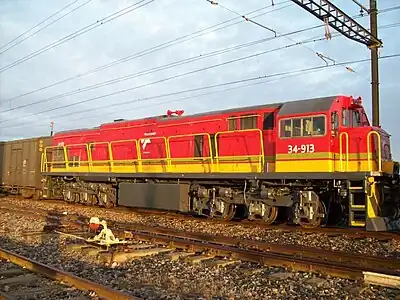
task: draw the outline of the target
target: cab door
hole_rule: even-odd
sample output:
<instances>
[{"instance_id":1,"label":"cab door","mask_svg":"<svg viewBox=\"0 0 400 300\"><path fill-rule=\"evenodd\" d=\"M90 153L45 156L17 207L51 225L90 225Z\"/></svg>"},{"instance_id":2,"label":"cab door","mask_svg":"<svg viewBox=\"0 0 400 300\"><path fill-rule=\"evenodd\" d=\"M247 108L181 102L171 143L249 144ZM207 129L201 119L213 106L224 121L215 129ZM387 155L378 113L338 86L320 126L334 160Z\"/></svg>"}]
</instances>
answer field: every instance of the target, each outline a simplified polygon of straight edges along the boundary
<instances>
[{"instance_id":1,"label":"cab door","mask_svg":"<svg viewBox=\"0 0 400 300\"><path fill-rule=\"evenodd\" d=\"M339 117L340 115L338 111L332 111L330 117L330 143L331 167L331 171L338 172L344 171L346 167L345 160L346 162L346 154L348 145L347 140L348 140L348 136L346 132L344 132L340 126Z\"/></svg>"}]
</instances>

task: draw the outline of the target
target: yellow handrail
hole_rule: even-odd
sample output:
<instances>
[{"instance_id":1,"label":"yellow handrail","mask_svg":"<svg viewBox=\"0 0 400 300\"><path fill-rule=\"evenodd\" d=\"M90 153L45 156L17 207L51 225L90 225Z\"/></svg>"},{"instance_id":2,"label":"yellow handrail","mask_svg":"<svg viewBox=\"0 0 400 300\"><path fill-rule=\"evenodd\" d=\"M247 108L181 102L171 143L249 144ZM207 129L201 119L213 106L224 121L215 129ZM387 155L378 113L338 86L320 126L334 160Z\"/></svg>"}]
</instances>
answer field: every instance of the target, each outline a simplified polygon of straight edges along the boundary
<instances>
[{"instance_id":1,"label":"yellow handrail","mask_svg":"<svg viewBox=\"0 0 400 300\"><path fill-rule=\"evenodd\" d=\"M66 159L68 151L67 153L68 148L70 148L84 146L86 150L86 155L87 153L88 160L86 161L80 159L79 161L79 165L80 164L88 163L88 171L90 171L90 161L89 148L89 144L83 143L79 143L81 144L72 144L64 146L64 152ZM69 167L69 161L67 161L67 170Z\"/></svg>"},{"instance_id":2,"label":"yellow handrail","mask_svg":"<svg viewBox=\"0 0 400 300\"><path fill-rule=\"evenodd\" d=\"M122 143L133 142L137 155L137 159L133 159L132 162L138 161L139 169L140 173L142 170L141 160L141 156L140 149L139 150L137 139L130 139L128 140L123 140L111 141L109 144L109 154L111 166L111 172L115 171L114 170L114 162L118 162L127 161L125 160L115 160L113 159L114 155L112 147L113 144Z\"/></svg>"},{"instance_id":3,"label":"yellow handrail","mask_svg":"<svg viewBox=\"0 0 400 300\"><path fill-rule=\"evenodd\" d=\"M65 170L67 171L74 168L73 166L69 166L68 150L75 147L81 147L86 149L87 156L87 160L79 160L80 165L87 164L89 171L92 171L94 163L102 163L109 164L111 173L115 171L115 163L122 162L128 162L137 163L138 167L137 172L143 172L143 163L146 162L150 163L158 161L163 161L167 163L167 171L171 170L172 161L181 161L188 160L192 161L196 160L209 161L204 163L210 164L211 172L219 171L219 161L224 158L228 159L232 158L239 159L258 159L258 170L260 173L263 169L265 159L264 155L263 132L259 129L247 129L243 130L223 131L215 133L214 142L209 133L196 133L176 135L167 137L161 136L146 137L142 138L151 140L162 139L164 142L165 152L166 158L160 158L142 159L142 148L140 144L141 139L135 139L119 140L107 142L97 142L65 145L61 146L53 146L44 148L44 154L42 159L43 163L42 169L48 171L55 164L65 164ZM243 133L246 132L252 132L259 133L260 149L260 154L253 155L220 156L219 153L217 138L222 134ZM209 152L209 156L203 157L171 158L171 140L174 139L188 137L194 137L197 136L207 136ZM136 150L137 159L125 160L114 160L114 145L122 143L129 143L133 143L133 146ZM102 145L102 144L106 145L108 152L108 160L93 160L93 154L92 147L96 145ZM53 161L49 162L46 156L50 148L53 149L63 149L64 161ZM212 152L213 142L215 146L215 158ZM217 164L217 168L215 170L215 164Z\"/></svg>"},{"instance_id":4,"label":"yellow handrail","mask_svg":"<svg viewBox=\"0 0 400 300\"><path fill-rule=\"evenodd\" d=\"M68 167L68 161L67 154L65 146L48 146L44 148L43 153L42 160L44 160L43 170L46 172L49 171L49 165L52 166L55 164L65 164L65 168L67 169ZM63 149L63 153L64 159L63 161L53 161L53 157L51 162L50 163L47 159L48 152L48 149Z\"/></svg>"},{"instance_id":5,"label":"yellow handrail","mask_svg":"<svg viewBox=\"0 0 400 300\"><path fill-rule=\"evenodd\" d=\"M212 149L212 144L211 137L209 133L195 133L193 134L184 134L180 135L170 136L167 138L168 149L170 162L172 163L172 160L194 160L202 158L203 160L206 159L210 159L211 169L212 171L213 169ZM209 149L209 156L207 157L199 157L179 158L173 158L171 157L170 146L170 139L176 138L189 137L194 137L196 136L207 136Z\"/></svg>"},{"instance_id":6,"label":"yellow handrail","mask_svg":"<svg viewBox=\"0 0 400 300\"><path fill-rule=\"evenodd\" d=\"M145 162L157 161L158 160L160 161L165 160L167 163L167 169L169 169L170 163L169 161L170 157L169 147L167 142L167 138L163 136L156 136L152 137L146 137L139 140L147 139L151 140L162 139L164 142L165 149L166 153L166 157L165 158L147 159L142 159L141 152L142 151L140 145L141 144L137 142L136 144L139 161L139 172L142 172L142 163Z\"/></svg>"},{"instance_id":7,"label":"yellow handrail","mask_svg":"<svg viewBox=\"0 0 400 300\"><path fill-rule=\"evenodd\" d=\"M378 172L382 172L382 162L381 143L381 138L380 134L376 131L372 131L368 133L367 138L367 146L368 158L368 162L369 170L372 171L372 160L371 141L371 137L374 133L377 137L378 141Z\"/></svg>"},{"instance_id":8,"label":"yellow handrail","mask_svg":"<svg viewBox=\"0 0 400 300\"><path fill-rule=\"evenodd\" d=\"M218 135L225 134L233 133L254 132L259 132L260 138L260 148L261 152L259 156L259 163L260 165L259 172L262 172L264 163L264 149L262 131L259 129L247 129L243 130L239 130L227 131L217 132L214 137L215 149L215 157L217 169L218 172L219 170L219 157L220 157L218 153L218 144L217 139ZM236 157L249 157L252 155L248 155L246 156L233 156Z\"/></svg>"},{"instance_id":9,"label":"yellow handrail","mask_svg":"<svg viewBox=\"0 0 400 300\"><path fill-rule=\"evenodd\" d=\"M347 132L343 132L339 134L339 139L340 157L340 167L342 172L343 170L343 149L342 140L342 136L345 136L346 142L346 170L344 171L348 171L349 161L349 136Z\"/></svg>"},{"instance_id":10,"label":"yellow handrail","mask_svg":"<svg viewBox=\"0 0 400 300\"><path fill-rule=\"evenodd\" d=\"M100 160L103 162L109 162L110 164L110 170L112 173L112 168L111 164L112 158L110 158L110 142L94 142L88 144L89 154L88 152L89 166L90 170L94 169L93 168L93 163L98 161L93 161L92 150L92 144L93 146L98 145L107 145L108 159L111 161Z\"/></svg>"}]
</instances>

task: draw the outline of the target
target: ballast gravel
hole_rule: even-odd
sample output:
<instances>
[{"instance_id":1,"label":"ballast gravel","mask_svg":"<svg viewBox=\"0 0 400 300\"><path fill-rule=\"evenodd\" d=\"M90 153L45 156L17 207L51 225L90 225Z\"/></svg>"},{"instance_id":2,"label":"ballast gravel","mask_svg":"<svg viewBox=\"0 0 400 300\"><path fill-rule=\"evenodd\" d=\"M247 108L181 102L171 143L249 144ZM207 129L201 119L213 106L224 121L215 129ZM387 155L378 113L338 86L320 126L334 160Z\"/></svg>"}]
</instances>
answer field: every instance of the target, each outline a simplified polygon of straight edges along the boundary
<instances>
[{"instance_id":1,"label":"ballast gravel","mask_svg":"<svg viewBox=\"0 0 400 300\"><path fill-rule=\"evenodd\" d=\"M216 235L227 236L235 238L253 240L284 245L294 245L319 248L329 250L356 253L372 256L388 257L400 259L400 241L396 240L380 241L373 238L367 238L357 239L345 236L329 236L323 233L311 233L296 231L285 232L279 229L268 229L255 226L251 227L235 224L213 223L205 222L200 219L175 219L170 217L159 215L143 215L135 212L123 210L84 206L85 205L73 205L55 202L18 199L7 197L0 199L0 207L5 204L26 208L37 208L52 212L64 212L68 214L79 215L89 218L94 216L114 221L126 223L137 223L149 226L167 228L190 232L212 235Z\"/></svg>"},{"instance_id":2,"label":"ballast gravel","mask_svg":"<svg viewBox=\"0 0 400 300\"><path fill-rule=\"evenodd\" d=\"M228 300L235 299L395 299L400 295L399 291L381 287L371 286L364 286L358 282L306 273L294 272L280 268L270 267L265 267L255 264L240 262L224 267L219 267L212 265L212 260L198 264L192 264L183 260L172 261L166 253L130 261L119 265L99 262L92 256L80 250L72 250L66 245L79 242L73 238L55 234L29 234L42 230L47 221L39 217L25 216L20 216L11 212L4 212L0 221L0 247L10 250L77 275L145 299L224 299Z\"/></svg>"}]
</instances>

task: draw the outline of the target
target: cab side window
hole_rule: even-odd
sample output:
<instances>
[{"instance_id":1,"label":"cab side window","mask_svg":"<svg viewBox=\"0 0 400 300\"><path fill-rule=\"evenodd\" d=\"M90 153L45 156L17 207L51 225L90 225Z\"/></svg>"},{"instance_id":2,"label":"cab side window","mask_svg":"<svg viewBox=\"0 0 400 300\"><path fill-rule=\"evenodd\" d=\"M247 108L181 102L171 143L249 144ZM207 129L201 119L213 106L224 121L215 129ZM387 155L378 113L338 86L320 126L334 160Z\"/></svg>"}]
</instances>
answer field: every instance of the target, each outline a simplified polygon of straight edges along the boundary
<instances>
[{"instance_id":1,"label":"cab side window","mask_svg":"<svg viewBox=\"0 0 400 300\"><path fill-rule=\"evenodd\" d=\"M235 116L231 116L233 117L228 118L228 129L229 131L233 131L237 129L236 123L237 119Z\"/></svg>"},{"instance_id":2,"label":"cab side window","mask_svg":"<svg viewBox=\"0 0 400 300\"><path fill-rule=\"evenodd\" d=\"M309 117L288 119L280 120L280 138L297 137L302 137L321 136L325 135L326 131L326 120L325 116L318 116L314 117Z\"/></svg>"},{"instance_id":3,"label":"cab side window","mask_svg":"<svg viewBox=\"0 0 400 300\"><path fill-rule=\"evenodd\" d=\"M302 136L301 123L301 119L293 119L292 124L293 128L293 132L292 136L294 137L298 137Z\"/></svg>"},{"instance_id":4,"label":"cab side window","mask_svg":"<svg viewBox=\"0 0 400 300\"><path fill-rule=\"evenodd\" d=\"M332 130L337 131L339 127L339 121L338 114L337 112L333 112L331 115L331 118Z\"/></svg>"},{"instance_id":5,"label":"cab side window","mask_svg":"<svg viewBox=\"0 0 400 300\"><path fill-rule=\"evenodd\" d=\"M302 121L303 129L303 136L311 136L312 134L312 119L310 118L303 118L303 123Z\"/></svg>"},{"instance_id":6,"label":"cab side window","mask_svg":"<svg viewBox=\"0 0 400 300\"><path fill-rule=\"evenodd\" d=\"M280 136L283 137L291 137L292 135L292 120L290 119L286 120L281 120L280 123L281 124L280 131Z\"/></svg>"},{"instance_id":7,"label":"cab side window","mask_svg":"<svg viewBox=\"0 0 400 300\"><path fill-rule=\"evenodd\" d=\"M319 116L321 117L314 117L313 120L313 136L321 136L325 135L325 117L323 116Z\"/></svg>"},{"instance_id":8,"label":"cab side window","mask_svg":"<svg viewBox=\"0 0 400 300\"><path fill-rule=\"evenodd\" d=\"M252 129L256 129L257 127L257 125L258 117L254 115L242 115L240 118L240 128L241 130Z\"/></svg>"}]
</instances>

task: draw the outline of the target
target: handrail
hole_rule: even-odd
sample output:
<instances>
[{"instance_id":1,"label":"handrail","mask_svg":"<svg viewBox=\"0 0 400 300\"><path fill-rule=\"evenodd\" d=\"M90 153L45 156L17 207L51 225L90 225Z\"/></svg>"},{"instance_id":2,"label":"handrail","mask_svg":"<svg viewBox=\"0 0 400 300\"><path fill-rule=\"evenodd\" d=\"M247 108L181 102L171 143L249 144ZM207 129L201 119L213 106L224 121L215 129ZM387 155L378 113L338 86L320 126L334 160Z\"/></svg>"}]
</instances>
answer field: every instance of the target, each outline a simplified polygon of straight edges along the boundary
<instances>
[{"instance_id":1,"label":"handrail","mask_svg":"<svg viewBox=\"0 0 400 300\"><path fill-rule=\"evenodd\" d=\"M143 172L143 163L157 161L163 161L167 163L167 171L171 170L172 161L183 161L188 160L192 161L196 160L209 161L204 163L211 164L210 168L211 172L219 171L219 161L224 158L228 159L232 158L239 159L252 159L257 158L258 162L258 171L262 172L265 160L264 153L263 134L261 130L257 128L251 129L227 131L222 131L215 133L213 141L210 133L196 133L176 135L167 137L161 136L146 137L139 139L118 140L109 142L103 141L98 142L74 144L59 146L50 146L44 148L44 154L42 159L43 163L42 170L49 171L52 166L56 164L65 164L65 170L67 171L75 167L69 166L68 149L76 147L81 147L86 149L87 156L87 160L79 160L80 165L87 164L88 170L92 172L94 163L100 163L109 164L111 173L115 171L115 164L119 162L136 162L138 166L137 172ZM245 132L259 132L260 153L253 155L242 155L220 156L219 153L217 138L222 134L243 133ZM208 140L209 156L196 157L174 158L171 157L171 146L170 144L172 139L188 137L195 137L197 136L206 136ZM145 139L153 140L160 139L164 140L165 153L166 157L142 159L142 148L139 142ZM137 159L121 160L114 160L114 152L113 146L122 143L132 143L132 149L136 150ZM108 160L93 160L92 146L105 144L107 146L108 152ZM53 156L51 163L47 160L48 149L63 149L64 161L55 161ZM215 147L215 157L213 151L213 142ZM215 170L215 163L217 166Z\"/></svg>"},{"instance_id":2,"label":"handrail","mask_svg":"<svg viewBox=\"0 0 400 300\"><path fill-rule=\"evenodd\" d=\"M206 159L210 159L211 169L212 171L213 169L212 149L212 144L211 137L209 133L193 133L191 134L186 134L170 136L167 138L168 148L170 161L172 164L172 160L181 160L185 159L189 160L193 160L202 158L203 160ZM207 136L209 149L209 156L207 157L203 157L177 158L173 158L171 157L170 146L170 139L175 138L190 137L194 137L196 136Z\"/></svg>"},{"instance_id":3,"label":"handrail","mask_svg":"<svg viewBox=\"0 0 400 300\"><path fill-rule=\"evenodd\" d=\"M93 168L93 163L98 162L93 160L92 151L92 144L93 146L98 145L103 145L103 144L107 145L108 157L108 158L110 161L110 168L112 173L111 161L113 160L110 157L110 142L94 142L88 144L89 154L88 152L89 166L90 170L94 169ZM104 162L108 162L109 161L101 160Z\"/></svg>"},{"instance_id":4,"label":"handrail","mask_svg":"<svg viewBox=\"0 0 400 300\"><path fill-rule=\"evenodd\" d=\"M114 168L114 162L126 161L124 160L115 160L113 159L114 155L112 147L113 144L122 143L133 142L137 155L137 159L133 159L132 162L137 161L138 163L140 173L142 170L141 157L140 148L139 148L137 139L130 139L128 140L123 140L111 141L109 144L109 155L111 162L111 172L113 172Z\"/></svg>"},{"instance_id":5,"label":"handrail","mask_svg":"<svg viewBox=\"0 0 400 300\"><path fill-rule=\"evenodd\" d=\"M139 139L139 141L142 140L146 139L153 140L160 139L164 140L164 145L165 147L166 157L164 158L159 157L161 158L142 159L142 158L141 154L142 150L140 146L140 143L136 143L138 156L139 162L139 171L142 172L142 163L148 161L166 160L167 164L167 169L169 169L170 163L169 158L170 160L170 155L169 146L167 142L167 138L163 136L154 136L152 137L147 137Z\"/></svg>"},{"instance_id":6,"label":"handrail","mask_svg":"<svg viewBox=\"0 0 400 300\"><path fill-rule=\"evenodd\" d=\"M214 139L215 147L215 158L217 167L217 171L219 171L219 159L220 157L218 153L218 146L217 137L222 134L236 133L251 132L259 132L260 136L260 146L261 152L259 155L259 163L260 165L259 172L262 172L264 164L264 152L263 135L261 130L257 128L255 129L236 130L228 131L223 131L215 133ZM246 155L247 158L251 155ZM237 157L241 157L239 156L234 156Z\"/></svg>"},{"instance_id":7,"label":"handrail","mask_svg":"<svg viewBox=\"0 0 400 300\"><path fill-rule=\"evenodd\" d=\"M343 152L342 137L344 134L346 141L346 170L344 171L348 171L349 163L349 136L347 132L343 132L339 134L339 139L340 157L340 167L342 172L343 170Z\"/></svg>"},{"instance_id":8,"label":"handrail","mask_svg":"<svg viewBox=\"0 0 400 300\"><path fill-rule=\"evenodd\" d=\"M71 148L79 146L84 146L86 150L86 155L87 153L88 160L86 161L80 159L79 162L79 164L86 163L88 163L88 170L90 170L90 161L89 148L89 144L83 143L79 143L81 144L72 144L64 146L64 154L67 159L67 152L68 148ZM67 170L69 167L69 161L67 161Z\"/></svg>"},{"instance_id":9,"label":"handrail","mask_svg":"<svg viewBox=\"0 0 400 300\"><path fill-rule=\"evenodd\" d=\"M43 154L42 159L44 160L43 171L47 172L49 168L48 166L51 165L51 166L55 164L65 164L65 169L68 169L68 159L67 155L66 148L65 146L49 146L45 147L42 154ZM48 151L47 153L48 149L62 149L63 151L64 160L62 161L53 161L53 157L51 162L50 163L47 159Z\"/></svg>"},{"instance_id":10,"label":"handrail","mask_svg":"<svg viewBox=\"0 0 400 300\"><path fill-rule=\"evenodd\" d=\"M367 146L368 162L369 170L372 171L372 160L371 141L371 137L374 133L377 137L378 141L378 172L382 172L382 155L381 142L381 138L380 134L376 131L372 130L374 131L370 131L367 136Z\"/></svg>"}]
</instances>

